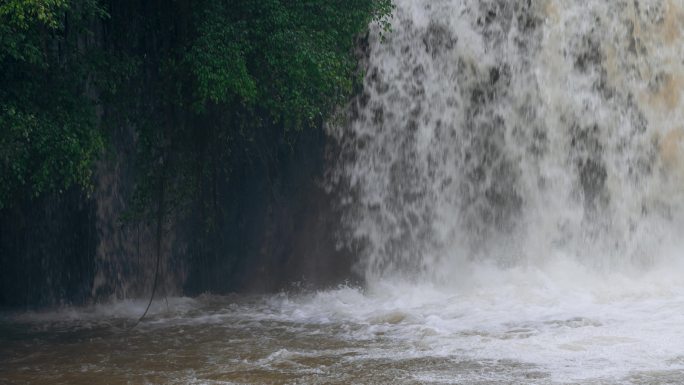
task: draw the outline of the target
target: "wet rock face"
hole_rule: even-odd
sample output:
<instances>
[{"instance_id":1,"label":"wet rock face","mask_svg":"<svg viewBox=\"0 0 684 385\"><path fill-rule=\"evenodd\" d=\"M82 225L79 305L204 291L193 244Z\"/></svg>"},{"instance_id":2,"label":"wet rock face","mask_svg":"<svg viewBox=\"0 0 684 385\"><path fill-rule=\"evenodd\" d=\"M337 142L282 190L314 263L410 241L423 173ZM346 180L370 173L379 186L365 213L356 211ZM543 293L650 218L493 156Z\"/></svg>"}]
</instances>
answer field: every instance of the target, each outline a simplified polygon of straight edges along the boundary
<instances>
[{"instance_id":1,"label":"wet rock face","mask_svg":"<svg viewBox=\"0 0 684 385\"><path fill-rule=\"evenodd\" d=\"M506 150L506 135L509 129L508 123L496 109L500 102L506 98L511 79L510 67L505 63L487 70L481 80L473 85L468 106L465 111L466 119L463 128L463 137L468 144L464 151L462 167L464 174L461 190L463 192L461 209L468 221L467 226L474 230L476 243L485 241L495 232L511 232L515 226L515 217L521 209L522 199L518 190L517 181L520 171L512 161Z\"/></svg>"},{"instance_id":2,"label":"wet rock face","mask_svg":"<svg viewBox=\"0 0 684 385\"><path fill-rule=\"evenodd\" d=\"M64 303L83 303L89 300L96 264L94 257L98 239L95 229L96 216L95 211L95 202L76 189L72 189L59 196L46 196L26 202L14 208L0 211L0 308L5 306L26 308Z\"/></svg>"},{"instance_id":3,"label":"wet rock face","mask_svg":"<svg viewBox=\"0 0 684 385\"><path fill-rule=\"evenodd\" d=\"M600 207L607 206L608 194L605 188L607 173L605 165L602 159L602 155L604 150L598 136L600 131L598 125L593 125L589 127L580 127L574 124L571 128L571 146L572 152L571 156L574 160L577 170L582 199L587 210L594 211Z\"/></svg>"},{"instance_id":4,"label":"wet rock face","mask_svg":"<svg viewBox=\"0 0 684 385\"><path fill-rule=\"evenodd\" d=\"M585 73L589 70L600 68L603 59L599 41L598 42L598 37L590 36L585 36L581 38L581 42L577 48L579 52L575 55L574 66L578 71Z\"/></svg>"},{"instance_id":5,"label":"wet rock face","mask_svg":"<svg viewBox=\"0 0 684 385\"><path fill-rule=\"evenodd\" d=\"M453 36L447 27L433 22L429 24L423 36L422 40L426 52L434 58L446 51L452 51L457 42L457 37Z\"/></svg>"},{"instance_id":6,"label":"wet rock face","mask_svg":"<svg viewBox=\"0 0 684 385\"><path fill-rule=\"evenodd\" d=\"M578 165L580 178L580 182L583 192L584 203L588 210L595 210L597 205L598 204L605 204L605 202L599 202L600 197L605 201L606 197L604 187L607 176L606 167L594 159L587 159L583 160L580 160Z\"/></svg>"}]
</instances>

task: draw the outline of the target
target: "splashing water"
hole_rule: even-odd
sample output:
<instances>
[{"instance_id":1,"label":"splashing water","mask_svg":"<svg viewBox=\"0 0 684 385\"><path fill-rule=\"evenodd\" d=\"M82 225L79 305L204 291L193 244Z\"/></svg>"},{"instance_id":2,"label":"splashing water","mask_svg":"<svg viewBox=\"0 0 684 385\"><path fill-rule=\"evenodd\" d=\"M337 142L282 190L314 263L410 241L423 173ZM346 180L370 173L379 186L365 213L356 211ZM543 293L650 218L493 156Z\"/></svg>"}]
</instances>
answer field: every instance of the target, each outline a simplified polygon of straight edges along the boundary
<instances>
[{"instance_id":1,"label":"splashing water","mask_svg":"<svg viewBox=\"0 0 684 385\"><path fill-rule=\"evenodd\" d=\"M398 0L392 31L381 44L378 33L370 34L363 93L350 105L348 124L328 127L343 152L339 162L330 166L331 187L343 192L343 240L361 250L359 266L367 281L363 289L345 287L320 293L279 296L172 299L170 310L155 302L151 321L128 333L124 326L139 314L140 302L39 314L6 314L0 317L0 381L31 380L35 383L234 383L555 384L678 384L684 382L684 114L681 90L684 85L684 1L563 0Z\"/></svg>"}]
</instances>

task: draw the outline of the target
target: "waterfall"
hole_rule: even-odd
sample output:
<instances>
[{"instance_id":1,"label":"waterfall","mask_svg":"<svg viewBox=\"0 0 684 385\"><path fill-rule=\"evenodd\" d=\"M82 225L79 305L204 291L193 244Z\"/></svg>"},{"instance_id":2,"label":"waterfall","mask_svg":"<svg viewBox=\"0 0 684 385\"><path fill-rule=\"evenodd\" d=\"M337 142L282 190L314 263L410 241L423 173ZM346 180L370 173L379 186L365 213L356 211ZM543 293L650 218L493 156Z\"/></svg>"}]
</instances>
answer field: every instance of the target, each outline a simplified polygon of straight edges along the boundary
<instances>
[{"instance_id":1,"label":"waterfall","mask_svg":"<svg viewBox=\"0 0 684 385\"><path fill-rule=\"evenodd\" d=\"M369 282L382 277L447 282L467 273L470 265L487 264L504 269L516 266L543 266L553 260L569 260L595 272L637 272L673 260L684 224L684 122L681 93L684 82L684 4L677 0L632 1L574 0L397 0L391 33L370 33L363 92L349 107L347 122L329 126L329 132L338 141L342 154L332 168L332 183L345 188L340 203L344 210L345 243L361 246L360 268Z\"/></svg>"}]
</instances>

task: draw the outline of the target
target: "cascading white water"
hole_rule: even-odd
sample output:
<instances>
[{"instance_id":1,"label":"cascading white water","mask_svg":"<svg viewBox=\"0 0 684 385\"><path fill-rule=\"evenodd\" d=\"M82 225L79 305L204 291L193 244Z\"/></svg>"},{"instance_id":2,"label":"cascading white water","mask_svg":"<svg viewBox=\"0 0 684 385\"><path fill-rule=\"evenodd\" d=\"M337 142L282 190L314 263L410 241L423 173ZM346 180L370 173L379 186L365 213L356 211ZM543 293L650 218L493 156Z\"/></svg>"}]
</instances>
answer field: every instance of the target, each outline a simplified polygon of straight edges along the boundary
<instances>
[{"instance_id":1,"label":"cascading white water","mask_svg":"<svg viewBox=\"0 0 684 385\"><path fill-rule=\"evenodd\" d=\"M636 1L540 0L534 1L476 0L398 0L392 31L383 42L372 33L363 94L354 103L349 124L330 128L346 152L334 176L349 183L346 224L351 241L364 243L362 262L369 283L390 277L436 282L457 281L472 265L493 264L503 268L546 265L552 261L569 259L593 271L631 273L675 260L684 224L681 205L684 201L684 108L680 91L684 84L684 2L673 0Z\"/></svg>"}]
</instances>

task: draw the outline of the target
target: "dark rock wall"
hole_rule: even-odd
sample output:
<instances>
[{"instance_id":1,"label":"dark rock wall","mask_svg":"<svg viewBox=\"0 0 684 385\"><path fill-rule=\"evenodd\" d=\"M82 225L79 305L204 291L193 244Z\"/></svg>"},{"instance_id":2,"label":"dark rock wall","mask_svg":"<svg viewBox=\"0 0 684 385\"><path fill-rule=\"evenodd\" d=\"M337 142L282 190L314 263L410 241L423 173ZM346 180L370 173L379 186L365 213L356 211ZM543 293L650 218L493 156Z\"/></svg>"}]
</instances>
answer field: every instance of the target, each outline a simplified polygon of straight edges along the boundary
<instances>
[{"instance_id":1,"label":"dark rock wall","mask_svg":"<svg viewBox=\"0 0 684 385\"><path fill-rule=\"evenodd\" d=\"M258 159L240 164L230 178L223 181L219 187L221 217L215 230L209 236L200 233L202 218L199 209L184 227L190 235L185 260L188 266L185 293L249 291L253 292L269 292L296 287L316 288L339 284L351 277L352 255L346 250L336 248L336 231L341 213L335 208L336 197L323 188L326 146L329 140L322 130L298 133L291 150L283 147L268 160ZM261 139L275 141L274 137Z\"/></svg>"},{"instance_id":2,"label":"dark rock wall","mask_svg":"<svg viewBox=\"0 0 684 385\"><path fill-rule=\"evenodd\" d=\"M218 218L210 231L203 222L207 212L197 209L165 221L158 294L179 295L194 295L202 293L269 292L303 286L313 288L339 284L350 278L353 259L350 252L336 249L335 233L340 214L334 208L335 196L327 193L322 186L327 138L322 130L298 133L293 147L282 146L270 159L245 160L234 165L231 177L220 181L218 187ZM28 200L20 207L0 212L0 306L27 307L71 303L77 304L115 299L145 297L151 293L156 261L154 223L123 221L133 189L135 159L133 130L120 128L95 172L95 189L90 196L75 189L61 195ZM195 206L204 206L200 195Z\"/></svg>"},{"instance_id":3,"label":"dark rock wall","mask_svg":"<svg viewBox=\"0 0 684 385\"><path fill-rule=\"evenodd\" d=\"M77 190L70 190L59 196L49 196L29 202L10 210L0 211L0 306L36 306L67 302L83 302L89 298L96 264L95 257L98 240L95 224L96 220L96 202Z\"/></svg>"}]
</instances>

